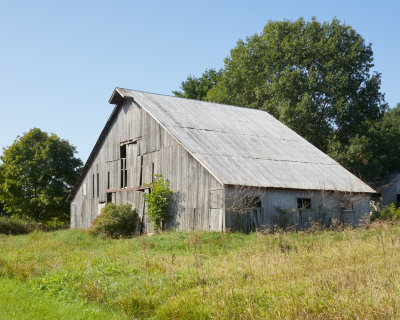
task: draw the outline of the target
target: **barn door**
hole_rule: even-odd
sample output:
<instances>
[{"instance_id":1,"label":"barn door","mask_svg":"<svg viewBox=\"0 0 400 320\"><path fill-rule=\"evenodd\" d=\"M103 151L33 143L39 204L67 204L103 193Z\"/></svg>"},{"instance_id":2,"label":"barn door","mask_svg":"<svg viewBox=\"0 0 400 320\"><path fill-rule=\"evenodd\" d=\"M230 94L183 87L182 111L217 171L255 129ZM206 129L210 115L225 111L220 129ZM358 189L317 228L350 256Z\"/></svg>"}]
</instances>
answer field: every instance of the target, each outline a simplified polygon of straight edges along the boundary
<instances>
[{"instance_id":1,"label":"barn door","mask_svg":"<svg viewBox=\"0 0 400 320\"><path fill-rule=\"evenodd\" d=\"M209 230L212 231L223 231L224 227L224 218L223 220L224 215L223 202L224 201L223 196L223 190L221 189L217 189L213 190L210 190L210 194L209 199L210 199L209 212Z\"/></svg>"}]
</instances>

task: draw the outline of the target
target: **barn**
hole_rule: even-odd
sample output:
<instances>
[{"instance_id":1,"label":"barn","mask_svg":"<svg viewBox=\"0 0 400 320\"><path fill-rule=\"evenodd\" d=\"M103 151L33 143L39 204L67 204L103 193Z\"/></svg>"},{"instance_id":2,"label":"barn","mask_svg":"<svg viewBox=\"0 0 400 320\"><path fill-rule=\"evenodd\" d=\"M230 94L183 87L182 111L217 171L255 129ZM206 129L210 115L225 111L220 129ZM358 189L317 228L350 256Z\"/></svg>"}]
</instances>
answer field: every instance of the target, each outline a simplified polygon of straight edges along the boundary
<instances>
[{"instance_id":1,"label":"barn","mask_svg":"<svg viewBox=\"0 0 400 320\"><path fill-rule=\"evenodd\" d=\"M370 196L374 190L282 123L266 112L253 109L174 97L120 88L115 88L109 102L115 106L68 198L71 207L71 228L88 228L107 202L132 204L140 214L143 232L151 232L152 226L146 221L146 207L143 194L149 191L145 184L151 182L152 175L159 173L165 177L174 193L174 201L170 209L171 218L166 227L173 230L246 231L290 225L305 228L316 221L327 225L336 219L355 226L370 213Z\"/></svg>"}]
</instances>

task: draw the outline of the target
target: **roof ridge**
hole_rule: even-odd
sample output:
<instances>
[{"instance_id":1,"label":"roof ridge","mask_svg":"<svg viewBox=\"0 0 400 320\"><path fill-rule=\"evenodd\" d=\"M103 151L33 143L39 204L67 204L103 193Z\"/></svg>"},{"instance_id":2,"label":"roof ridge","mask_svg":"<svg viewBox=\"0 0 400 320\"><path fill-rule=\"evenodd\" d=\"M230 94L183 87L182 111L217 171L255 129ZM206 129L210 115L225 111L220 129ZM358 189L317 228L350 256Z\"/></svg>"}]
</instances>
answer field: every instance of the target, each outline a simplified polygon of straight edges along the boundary
<instances>
[{"instance_id":1,"label":"roof ridge","mask_svg":"<svg viewBox=\"0 0 400 320\"><path fill-rule=\"evenodd\" d=\"M222 106L227 107L231 107L244 109L250 111L262 112L267 113L272 116L268 111L262 110L250 107L227 104L211 101L207 101L188 98L184 97L172 96L172 95L156 93L142 90L130 89L118 87L115 88L127 91L143 93L153 95L162 96L170 98L187 100L196 102L201 103L213 104Z\"/></svg>"}]
</instances>

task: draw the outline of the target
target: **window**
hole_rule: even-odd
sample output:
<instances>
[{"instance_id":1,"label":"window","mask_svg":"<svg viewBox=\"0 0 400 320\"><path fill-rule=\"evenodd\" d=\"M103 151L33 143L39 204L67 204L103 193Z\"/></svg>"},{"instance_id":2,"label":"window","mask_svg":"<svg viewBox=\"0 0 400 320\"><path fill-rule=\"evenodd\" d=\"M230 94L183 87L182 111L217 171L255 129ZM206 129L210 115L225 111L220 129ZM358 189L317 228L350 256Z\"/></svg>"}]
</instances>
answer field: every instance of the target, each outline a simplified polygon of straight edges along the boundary
<instances>
[{"instance_id":1,"label":"window","mask_svg":"<svg viewBox=\"0 0 400 320\"><path fill-rule=\"evenodd\" d=\"M245 207L248 208L259 208L263 205L262 204L260 197L256 196L255 197L247 196L246 195L245 202Z\"/></svg>"},{"instance_id":2,"label":"window","mask_svg":"<svg viewBox=\"0 0 400 320\"><path fill-rule=\"evenodd\" d=\"M353 207L353 201L349 199L345 199L340 202L340 209L343 210L351 210L355 209Z\"/></svg>"},{"instance_id":3,"label":"window","mask_svg":"<svg viewBox=\"0 0 400 320\"><path fill-rule=\"evenodd\" d=\"M99 199L99 173L97 173L97 196Z\"/></svg>"},{"instance_id":4,"label":"window","mask_svg":"<svg viewBox=\"0 0 400 320\"><path fill-rule=\"evenodd\" d=\"M126 157L126 145L124 145L120 147L121 168L120 178L121 182L121 188L123 188L127 187L127 176Z\"/></svg>"},{"instance_id":5,"label":"window","mask_svg":"<svg viewBox=\"0 0 400 320\"><path fill-rule=\"evenodd\" d=\"M107 188L109 191L110 187L110 173L108 170L107 175Z\"/></svg>"},{"instance_id":6,"label":"window","mask_svg":"<svg viewBox=\"0 0 400 320\"><path fill-rule=\"evenodd\" d=\"M143 156L140 156L140 171L139 182L139 186L142 186L143 174Z\"/></svg>"},{"instance_id":7,"label":"window","mask_svg":"<svg viewBox=\"0 0 400 320\"><path fill-rule=\"evenodd\" d=\"M311 199L309 198L297 198L297 205L298 209L311 209Z\"/></svg>"},{"instance_id":8,"label":"window","mask_svg":"<svg viewBox=\"0 0 400 320\"><path fill-rule=\"evenodd\" d=\"M107 193L107 201L105 202L109 203L112 202L112 193L108 192L110 193Z\"/></svg>"},{"instance_id":9,"label":"window","mask_svg":"<svg viewBox=\"0 0 400 320\"><path fill-rule=\"evenodd\" d=\"M92 178L92 198L95 198L95 176L93 173Z\"/></svg>"}]
</instances>

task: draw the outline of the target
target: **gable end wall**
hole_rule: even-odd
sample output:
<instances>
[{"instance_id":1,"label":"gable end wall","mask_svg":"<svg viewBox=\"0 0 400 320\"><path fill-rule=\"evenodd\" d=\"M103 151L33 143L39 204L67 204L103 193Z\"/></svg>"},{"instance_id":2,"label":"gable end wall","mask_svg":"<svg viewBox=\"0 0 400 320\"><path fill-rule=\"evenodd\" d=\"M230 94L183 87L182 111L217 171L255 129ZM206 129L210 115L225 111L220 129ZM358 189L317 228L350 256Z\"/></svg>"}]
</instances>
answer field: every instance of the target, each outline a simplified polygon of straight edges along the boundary
<instances>
[{"instance_id":1,"label":"gable end wall","mask_svg":"<svg viewBox=\"0 0 400 320\"><path fill-rule=\"evenodd\" d=\"M127 145L127 156L128 188L139 187L140 175L142 180L142 184L151 182L152 171L162 174L166 178L174 192L174 202L170 210L174 214L168 227L177 230L215 230L220 231L224 229L223 215L224 205L222 198L216 202L216 193L218 198L223 197L224 189L222 185L190 154L142 108L130 99L125 99L86 175L71 202L71 228L88 228L100 210L107 200L106 190L118 190L112 194L112 201L117 204L124 203L131 203L137 209L145 224L144 231L149 233L153 227L146 221L146 211L142 191L120 191L120 176L121 172L120 149L120 142L141 137L136 143ZM97 174L99 178L99 192L97 197ZM83 194L86 187L86 195ZM108 187L108 176L110 186Z\"/></svg>"}]
</instances>

